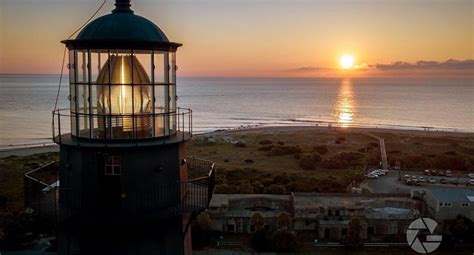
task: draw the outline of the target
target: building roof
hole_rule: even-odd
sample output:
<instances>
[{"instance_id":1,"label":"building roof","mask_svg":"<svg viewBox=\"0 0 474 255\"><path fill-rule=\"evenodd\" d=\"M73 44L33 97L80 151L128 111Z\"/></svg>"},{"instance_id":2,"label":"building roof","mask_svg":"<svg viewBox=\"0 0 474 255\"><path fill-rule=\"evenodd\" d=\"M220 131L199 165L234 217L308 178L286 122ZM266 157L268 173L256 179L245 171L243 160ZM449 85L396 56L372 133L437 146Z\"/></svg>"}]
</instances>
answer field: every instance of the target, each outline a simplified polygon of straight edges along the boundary
<instances>
[{"instance_id":1,"label":"building roof","mask_svg":"<svg viewBox=\"0 0 474 255\"><path fill-rule=\"evenodd\" d=\"M277 201L277 200L281 201L288 202L291 200L290 195L282 195L262 194L213 194L209 207L217 207L226 206L226 208L229 204L229 201L234 200L239 200L260 199L265 199Z\"/></svg>"},{"instance_id":2,"label":"building roof","mask_svg":"<svg viewBox=\"0 0 474 255\"><path fill-rule=\"evenodd\" d=\"M377 202L389 199L392 200L396 200L411 201L410 197L399 195L400 196L388 195L386 196L378 194L333 194L311 193L294 193L294 205L295 209L302 208L300 209L312 208L327 207L338 208L336 207L345 208L364 208L373 207Z\"/></svg>"},{"instance_id":3,"label":"building roof","mask_svg":"<svg viewBox=\"0 0 474 255\"><path fill-rule=\"evenodd\" d=\"M426 192L430 192L434 198L441 202L474 202L474 189L456 188L437 188L433 189L430 189Z\"/></svg>"}]
</instances>

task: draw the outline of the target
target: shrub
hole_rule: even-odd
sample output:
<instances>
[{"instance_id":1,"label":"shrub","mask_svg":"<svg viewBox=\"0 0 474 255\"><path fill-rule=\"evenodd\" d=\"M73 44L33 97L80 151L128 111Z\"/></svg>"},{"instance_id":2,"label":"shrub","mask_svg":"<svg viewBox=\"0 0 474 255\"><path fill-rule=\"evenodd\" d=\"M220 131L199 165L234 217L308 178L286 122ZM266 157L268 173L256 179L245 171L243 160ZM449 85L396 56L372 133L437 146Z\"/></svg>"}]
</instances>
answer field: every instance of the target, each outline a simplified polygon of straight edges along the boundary
<instances>
[{"instance_id":1,"label":"shrub","mask_svg":"<svg viewBox=\"0 0 474 255\"><path fill-rule=\"evenodd\" d=\"M298 146L288 146L282 145L284 146L279 145L274 147L269 151L267 155L270 156L281 156L285 155L298 154L302 152L301 148Z\"/></svg>"},{"instance_id":2,"label":"shrub","mask_svg":"<svg viewBox=\"0 0 474 255\"><path fill-rule=\"evenodd\" d=\"M315 146L313 149L313 151L315 151L321 155L323 155L327 153L328 151L328 149L326 145L317 145L319 146Z\"/></svg>"},{"instance_id":3,"label":"shrub","mask_svg":"<svg viewBox=\"0 0 474 255\"><path fill-rule=\"evenodd\" d=\"M253 163L255 162L251 159L247 159L246 158L245 163Z\"/></svg>"},{"instance_id":4,"label":"shrub","mask_svg":"<svg viewBox=\"0 0 474 255\"><path fill-rule=\"evenodd\" d=\"M244 143L240 141L236 143L235 146L236 147L243 148L248 146Z\"/></svg>"},{"instance_id":5,"label":"shrub","mask_svg":"<svg viewBox=\"0 0 474 255\"><path fill-rule=\"evenodd\" d=\"M251 181L243 181L240 187L239 193L242 194L254 194L254 189L251 183L249 182Z\"/></svg>"},{"instance_id":6,"label":"shrub","mask_svg":"<svg viewBox=\"0 0 474 255\"><path fill-rule=\"evenodd\" d=\"M280 145L285 145L285 143L281 141L278 141L277 144Z\"/></svg>"},{"instance_id":7,"label":"shrub","mask_svg":"<svg viewBox=\"0 0 474 255\"><path fill-rule=\"evenodd\" d=\"M215 189L215 193L220 194L233 194L238 192L238 190L234 187L227 184L218 184Z\"/></svg>"},{"instance_id":8,"label":"shrub","mask_svg":"<svg viewBox=\"0 0 474 255\"><path fill-rule=\"evenodd\" d=\"M267 146L262 146L257 149L260 151L270 151L273 147L273 145L265 145Z\"/></svg>"},{"instance_id":9,"label":"shrub","mask_svg":"<svg viewBox=\"0 0 474 255\"><path fill-rule=\"evenodd\" d=\"M336 144L340 144L344 141L346 141L346 138L342 137L337 137L335 141Z\"/></svg>"},{"instance_id":10,"label":"shrub","mask_svg":"<svg viewBox=\"0 0 474 255\"><path fill-rule=\"evenodd\" d=\"M305 170L311 170L315 169L317 162L318 164L321 160L321 156L319 154L315 153L307 155L305 155L301 158L300 163L300 167Z\"/></svg>"},{"instance_id":11,"label":"shrub","mask_svg":"<svg viewBox=\"0 0 474 255\"><path fill-rule=\"evenodd\" d=\"M362 153L356 152L342 152L335 155L328 159L322 161L321 164L324 168L331 169L343 169L351 167L356 167L360 165L362 165L364 156Z\"/></svg>"},{"instance_id":12,"label":"shrub","mask_svg":"<svg viewBox=\"0 0 474 255\"><path fill-rule=\"evenodd\" d=\"M284 187L281 185L273 184L264 188L264 193L267 194L285 194L285 187Z\"/></svg>"},{"instance_id":13,"label":"shrub","mask_svg":"<svg viewBox=\"0 0 474 255\"><path fill-rule=\"evenodd\" d=\"M367 145L370 147L371 147L375 148L379 146L379 143L373 142L371 142Z\"/></svg>"},{"instance_id":14,"label":"shrub","mask_svg":"<svg viewBox=\"0 0 474 255\"><path fill-rule=\"evenodd\" d=\"M253 189L256 194L263 193L265 187L261 182L257 181L255 182L254 182L252 186L253 186Z\"/></svg>"},{"instance_id":15,"label":"shrub","mask_svg":"<svg viewBox=\"0 0 474 255\"><path fill-rule=\"evenodd\" d=\"M285 185L289 183L290 181L290 180L287 174L285 173L281 174L279 174L274 177L273 180L273 184L281 184Z\"/></svg>"},{"instance_id":16,"label":"shrub","mask_svg":"<svg viewBox=\"0 0 474 255\"><path fill-rule=\"evenodd\" d=\"M274 143L270 140L263 140L258 143L261 145L270 145Z\"/></svg>"}]
</instances>

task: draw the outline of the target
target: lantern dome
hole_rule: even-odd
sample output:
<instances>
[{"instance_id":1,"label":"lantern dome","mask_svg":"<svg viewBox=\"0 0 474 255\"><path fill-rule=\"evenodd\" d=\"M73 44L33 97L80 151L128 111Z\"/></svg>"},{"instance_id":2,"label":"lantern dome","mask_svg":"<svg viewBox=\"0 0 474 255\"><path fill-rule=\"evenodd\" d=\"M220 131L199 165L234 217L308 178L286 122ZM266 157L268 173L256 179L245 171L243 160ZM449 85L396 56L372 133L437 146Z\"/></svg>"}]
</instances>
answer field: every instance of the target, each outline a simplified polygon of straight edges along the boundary
<instances>
[{"instance_id":1,"label":"lantern dome","mask_svg":"<svg viewBox=\"0 0 474 255\"><path fill-rule=\"evenodd\" d=\"M130 0L116 0L115 4L116 8L110 14L97 18L85 26L79 33L75 40L66 40L62 42L71 48L103 48L105 45L107 48L156 49L169 50L173 51L182 44L170 42L164 32L155 24L151 21L141 16L135 14L130 7Z\"/></svg>"}]
</instances>

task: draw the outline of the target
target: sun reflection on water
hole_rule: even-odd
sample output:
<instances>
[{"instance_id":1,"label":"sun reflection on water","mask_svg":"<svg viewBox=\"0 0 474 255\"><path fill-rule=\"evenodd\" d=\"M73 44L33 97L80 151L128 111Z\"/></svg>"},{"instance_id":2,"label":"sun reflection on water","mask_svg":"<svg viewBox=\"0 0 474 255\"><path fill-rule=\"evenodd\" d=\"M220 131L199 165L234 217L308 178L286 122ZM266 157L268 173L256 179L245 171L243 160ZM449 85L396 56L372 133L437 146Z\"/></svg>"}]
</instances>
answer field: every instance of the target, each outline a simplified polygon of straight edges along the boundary
<instances>
[{"instance_id":1,"label":"sun reflection on water","mask_svg":"<svg viewBox=\"0 0 474 255\"><path fill-rule=\"evenodd\" d=\"M338 122L342 127L347 127L354 122L354 118L355 108L356 104L355 103L353 89L353 85L350 79L344 79L340 84L334 111Z\"/></svg>"}]
</instances>

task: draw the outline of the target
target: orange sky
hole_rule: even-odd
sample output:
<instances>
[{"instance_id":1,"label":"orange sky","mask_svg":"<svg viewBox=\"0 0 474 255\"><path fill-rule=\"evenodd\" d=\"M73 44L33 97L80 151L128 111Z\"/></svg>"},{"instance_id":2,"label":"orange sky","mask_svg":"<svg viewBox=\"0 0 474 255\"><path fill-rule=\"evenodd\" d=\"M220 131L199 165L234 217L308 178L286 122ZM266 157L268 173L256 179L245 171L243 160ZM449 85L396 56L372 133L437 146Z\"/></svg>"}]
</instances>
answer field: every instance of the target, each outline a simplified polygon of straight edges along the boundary
<instances>
[{"instance_id":1,"label":"orange sky","mask_svg":"<svg viewBox=\"0 0 474 255\"><path fill-rule=\"evenodd\" d=\"M400 0L396 1L356 0L341 1L319 0L177 0L160 1L152 0L132 0L132 7L136 13L146 17L157 23L171 40L185 44L178 52L179 75L186 76L323 76L346 75L377 75L407 73L413 74L436 73L452 73L463 76L465 72L473 74L473 66L470 62L454 65L432 65L428 67L413 64L420 60L430 60L442 63L449 59L463 60L474 59L474 19L473 14L474 4L473 0ZM0 5L0 73L59 73L63 47L58 41L66 38L90 16L100 4L100 0L65 1L55 0L34 1L30 0L1 0ZM339 57L344 54L354 54L356 65L364 66L363 70L341 72L338 65ZM397 61L410 62L413 66L395 66L378 70L376 64L390 64ZM107 14L113 7L113 0L109 0L99 14Z\"/></svg>"}]
</instances>

